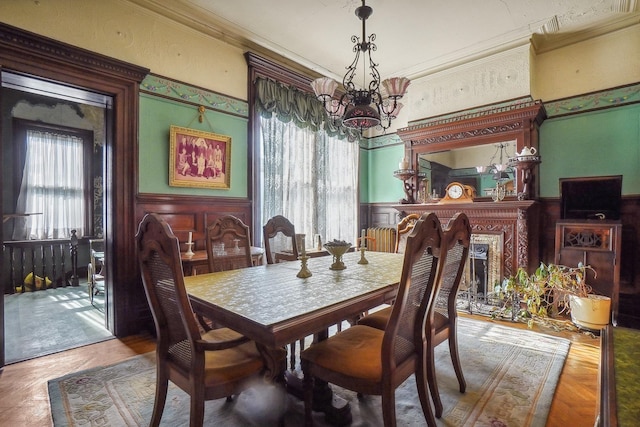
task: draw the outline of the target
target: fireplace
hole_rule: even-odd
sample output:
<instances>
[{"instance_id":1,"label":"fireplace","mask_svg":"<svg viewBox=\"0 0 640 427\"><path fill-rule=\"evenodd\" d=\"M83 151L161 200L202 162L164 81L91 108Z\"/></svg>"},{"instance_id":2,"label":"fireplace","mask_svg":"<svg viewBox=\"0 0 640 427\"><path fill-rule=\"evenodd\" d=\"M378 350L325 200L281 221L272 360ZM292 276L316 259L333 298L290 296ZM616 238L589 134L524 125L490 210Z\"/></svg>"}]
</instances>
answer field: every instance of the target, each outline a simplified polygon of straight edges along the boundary
<instances>
[{"instance_id":1,"label":"fireplace","mask_svg":"<svg viewBox=\"0 0 640 427\"><path fill-rule=\"evenodd\" d=\"M458 308L473 313L488 313L492 307L499 303L495 288L502 282L503 276L501 259L502 259L503 238L502 234L472 234L469 255L463 275L460 287Z\"/></svg>"},{"instance_id":2,"label":"fireplace","mask_svg":"<svg viewBox=\"0 0 640 427\"><path fill-rule=\"evenodd\" d=\"M468 216L472 230L472 235L496 235L500 236L499 266L500 281L505 277L512 276L520 266L532 273L538 266L540 261L539 246L539 203L531 200L519 201L456 203L435 203L394 205L402 217L412 213L435 212L444 226L458 212L463 212Z\"/></svg>"}]
</instances>

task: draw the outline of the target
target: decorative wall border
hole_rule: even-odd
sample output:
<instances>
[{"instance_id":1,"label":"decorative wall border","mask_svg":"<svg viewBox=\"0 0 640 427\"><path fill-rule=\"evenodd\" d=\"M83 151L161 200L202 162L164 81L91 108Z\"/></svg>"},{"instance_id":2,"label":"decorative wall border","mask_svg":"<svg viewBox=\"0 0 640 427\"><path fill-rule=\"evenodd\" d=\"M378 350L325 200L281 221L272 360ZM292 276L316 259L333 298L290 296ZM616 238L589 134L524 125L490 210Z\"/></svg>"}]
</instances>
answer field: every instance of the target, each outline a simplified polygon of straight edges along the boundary
<instances>
[{"instance_id":1,"label":"decorative wall border","mask_svg":"<svg viewBox=\"0 0 640 427\"><path fill-rule=\"evenodd\" d=\"M150 74L145 77L140 86L140 92L157 95L182 102L187 102L196 105L201 105L214 110L247 118L248 116L248 102L227 96L198 87L156 75Z\"/></svg>"},{"instance_id":2,"label":"decorative wall border","mask_svg":"<svg viewBox=\"0 0 640 427\"><path fill-rule=\"evenodd\" d=\"M440 125L457 122L469 119L477 119L486 116L490 116L499 113L507 112L529 107L537 103L529 96L527 96L481 106L422 119L416 120L409 122L407 129L430 126Z\"/></svg>"},{"instance_id":3,"label":"decorative wall border","mask_svg":"<svg viewBox=\"0 0 640 427\"><path fill-rule=\"evenodd\" d=\"M640 83L633 84L585 94L578 96L565 98L553 101L544 102L548 117L553 118L603 109L625 105L640 103Z\"/></svg>"},{"instance_id":4,"label":"decorative wall border","mask_svg":"<svg viewBox=\"0 0 640 427\"><path fill-rule=\"evenodd\" d=\"M375 137L369 138L360 138L360 148L365 150L369 150L391 146L396 145L403 145L404 143L396 133L391 134L380 135Z\"/></svg>"}]
</instances>

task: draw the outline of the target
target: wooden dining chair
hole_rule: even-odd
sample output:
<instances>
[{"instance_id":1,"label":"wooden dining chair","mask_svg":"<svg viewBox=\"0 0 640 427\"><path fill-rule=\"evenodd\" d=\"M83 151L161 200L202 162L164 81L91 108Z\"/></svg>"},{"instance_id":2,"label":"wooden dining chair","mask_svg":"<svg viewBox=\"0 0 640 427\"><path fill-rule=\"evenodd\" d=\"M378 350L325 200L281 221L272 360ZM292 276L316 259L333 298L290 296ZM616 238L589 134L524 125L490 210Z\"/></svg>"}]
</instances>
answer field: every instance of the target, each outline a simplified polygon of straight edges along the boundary
<instances>
[{"instance_id":1,"label":"wooden dining chair","mask_svg":"<svg viewBox=\"0 0 640 427\"><path fill-rule=\"evenodd\" d=\"M413 213L415 214L409 214L403 218L401 220L397 225L396 234L396 242L395 253L404 253L406 245L406 241L409 234L413 229L413 228L421 215Z\"/></svg>"},{"instance_id":2,"label":"wooden dining chair","mask_svg":"<svg viewBox=\"0 0 640 427\"><path fill-rule=\"evenodd\" d=\"M263 237L266 256L267 264L273 264L284 260L293 261L298 259L298 249L295 234L295 227L287 218L281 215L277 215L269 219L263 227Z\"/></svg>"},{"instance_id":3,"label":"wooden dining chair","mask_svg":"<svg viewBox=\"0 0 640 427\"><path fill-rule=\"evenodd\" d=\"M252 267L251 246L249 228L243 221L236 217L231 215L227 215L219 218L212 224L207 227L206 236L206 247L210 272L216 272L242 268Z\"/></svg>"},{"instance_id":4,"label":"wooden dining chair","mask_svg":"<svg viewBox=\"0 0 640 427\"><path fill-rule=\"evenodd\" d=\"M468 217L463 213L457 213L448 223L445 229L441 248L442 252L440 282L434 303L434 310L426 325L426 329L429 353L426 361L427 365L429 386L434 404L435 414L438 418L442 415L443 409L437 385L435 361L433 352L435 347L448 339L452 362L459 384L460 393L465 393L466 385L460 361L457 342L457 296L470 246L471 229ZM391 308L389 307L365 316L357 323L381 329L386 329L391 313Z\"/></svg>"},{"instance_id":5,"label":"wooden dining chair","mask_svg":"<svg viewBox=\"0 0 640 427\"><path fill-rule=\"evenodd\" d=\"M437 275L442 235L441 225L435 213L425 213L421 217L408 238L401 277L395 303L386 329L382 330L368 326L356 325L311 346L301 354L304 377L305 403L305 425L312 425L313 392L314 382L319 379L362 394L381 395L384 426L396 426L395 405L395 390L411 375L415 373L418 394L426 421L429 426L435 426L435 420L430 404L425 360L426 352L425 322L433 308L433 299L438 281Z\"/></svg>"},{"instance_id":6,"label":"wooden dining chair","mask_svg":"<svg viewBox=\"0 0 640 427\"><path fill-rule=\"evenodd\" d=\"M298 259L298 251L295 227L287 218L281 215L276 215L268 220L263 227L263 235L267 264L279 263L281 261L293 261ZM296 342L289 343L289 367L291 371L295 370L296 364ZM302 338L299 341L300 352L304 349L306 339Z\"/></svg>"},{"instance_id":7,"label":"wooden dining chair","mask_svg":"<svg viewBox=\"0 0 640 427\"><path fill-rule=\"evenodd\" d=\"M190 395L190 426L203 426L204 402L225 397L229 398L248 387L251 381L261 378L265 365L254 342L227 328L216 329L203 334L199 330L185 287L178 241L167 223L158 214L147 214L139 225L136 237L136 244L143 285L153 317L157 334L156 365L157 374L155 400L150 426L159 426L164 408L169 380Z\"/></svg>"}]
</instances>

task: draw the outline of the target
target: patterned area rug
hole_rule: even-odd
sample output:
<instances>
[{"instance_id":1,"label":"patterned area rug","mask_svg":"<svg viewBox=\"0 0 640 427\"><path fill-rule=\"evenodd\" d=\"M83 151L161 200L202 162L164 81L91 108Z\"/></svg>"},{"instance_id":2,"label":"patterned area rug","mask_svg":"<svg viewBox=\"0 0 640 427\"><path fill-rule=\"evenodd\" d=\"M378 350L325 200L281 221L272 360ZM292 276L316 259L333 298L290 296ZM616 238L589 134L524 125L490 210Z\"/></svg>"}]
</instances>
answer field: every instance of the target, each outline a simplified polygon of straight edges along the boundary
<instances>
[{"instance_id":1,"label":"patterned area rug","mask_svg":"<svg viewBox=\"0 0 640 427\"><path fill-rule=\"evenodd\" d=\"M460 318L458 339L462 365L467 384L467 393L460 394L446 343L436 347L436 362L439 386L444 408L443 417L437 422L441 426L544 426L559 376L569 349L570 341L525 330L510 328L495 323ZM92 369L49 381L49 392L54 426L147 426L150 419L155 389L155 354L149 353L108 367ZM276 426L278 417L284 410L286 426L303 426L303 404L294 397L284 395L272 385L258 384L228 403L223 399L205 403L205 425L228 426ZM399 426L423 426L425 423L412 375L396 392L396 413ZM350 402L353 418L352 426L381 426L380 397L368 396L359 400L355 394L334 386L334 392ZM161 426L188 425L189 397L171 384ZM315 426L327 426L323 414L314 413Z\"/></svg>"}]
</instances>

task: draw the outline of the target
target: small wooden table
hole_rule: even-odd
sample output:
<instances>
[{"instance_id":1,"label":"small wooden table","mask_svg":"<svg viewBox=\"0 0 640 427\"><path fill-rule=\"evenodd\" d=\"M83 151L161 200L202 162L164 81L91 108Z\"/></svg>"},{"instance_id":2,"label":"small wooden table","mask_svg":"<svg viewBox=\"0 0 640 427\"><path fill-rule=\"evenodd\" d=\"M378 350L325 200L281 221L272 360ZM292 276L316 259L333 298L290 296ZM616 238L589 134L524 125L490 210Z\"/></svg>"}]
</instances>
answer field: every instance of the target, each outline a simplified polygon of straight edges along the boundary
<instances>
[{"instance_id":1,"label":"small wooden table","mask_svg":"<svg viewBox=\"0 0 640 427\"><path fill-rule=\"evenodd\" d=\"M187 256L185 252L181 252L181 259L183 266L185 276L196 276L199 267L208 267L208 256L206 250L195 250L193 256ZM251 255L254 266L263 264L263 260L264 248L251 246Z\"/></svg>"}]
</instances>

